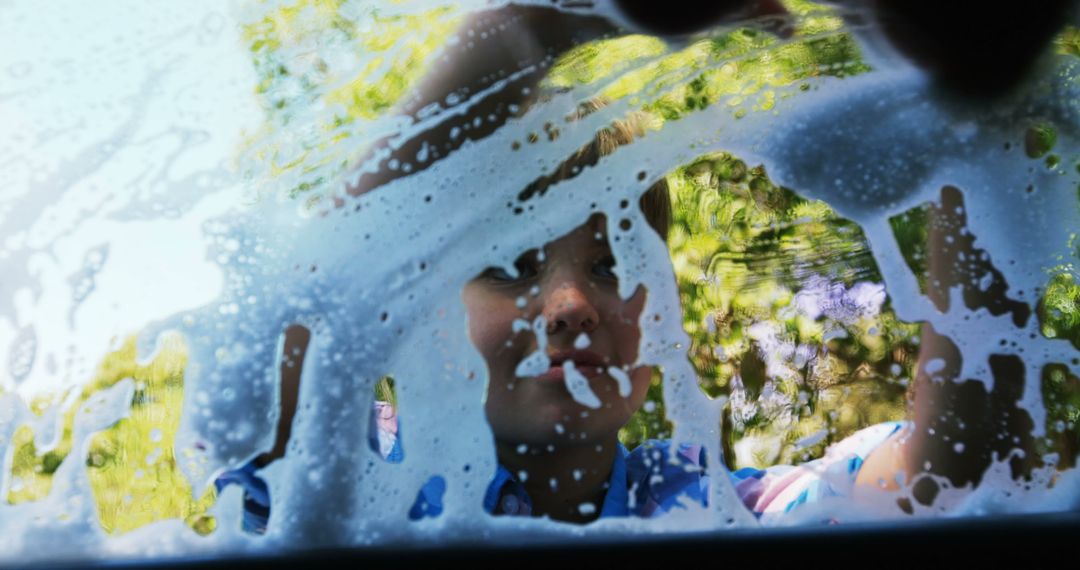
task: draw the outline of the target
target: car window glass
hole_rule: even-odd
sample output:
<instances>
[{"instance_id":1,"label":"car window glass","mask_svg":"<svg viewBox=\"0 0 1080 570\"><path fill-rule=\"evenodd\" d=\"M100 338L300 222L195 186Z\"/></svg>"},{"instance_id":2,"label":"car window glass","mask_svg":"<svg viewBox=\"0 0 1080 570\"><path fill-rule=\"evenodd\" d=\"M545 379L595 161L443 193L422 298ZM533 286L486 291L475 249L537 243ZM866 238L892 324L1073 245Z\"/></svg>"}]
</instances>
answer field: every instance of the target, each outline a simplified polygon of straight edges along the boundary
<instances>
[{"instance_id":1,"label":"car window glass","mask_svg":"<svg viewBox=\"0 0 1080 570\"><path fill-rule=\"evenodd\" d=\"M734 17L687 36L666 35L615 5L395 2L383 4L309 0L291 3L72 6L62 18L16 3L0 25L15 47L0 55L0 144L8 182L0 193L0 451L0 523L13 557L139 556L312 546L463 542L474 531L512 541L753 527L772 520L753 509L741 471L765 482L793 464L838 465L838 445L879 425L905 426L924 452L899 490L862 501L823 501L792 512L789 523L902 519L915 515L1053 511L1075 503L1080 397L1080 296L1075 267L1080 155L1077 151L1076 28L1065 26L1011 91L973 74L936 70L863 9L842 3L782 2L785 13ZM539 507L537 469L506 469L518 447L499 444L527 440L519 455L559 453L584 441L611 452L618 441L665 517L602 517L609 491L571 504L564 521L525 517L490 484L503 471ZM525 435L512 431L539 416L522 390L542 376L562 391L558 416ZM679 470L697 477L693 493L664 491ZM590 473L541 479L568 494ZM853 474L867 455L843 456ZM631 484L627 508L642 509ZM608 404L634 401L616 414Z\"/></svg>"}]
</instances>

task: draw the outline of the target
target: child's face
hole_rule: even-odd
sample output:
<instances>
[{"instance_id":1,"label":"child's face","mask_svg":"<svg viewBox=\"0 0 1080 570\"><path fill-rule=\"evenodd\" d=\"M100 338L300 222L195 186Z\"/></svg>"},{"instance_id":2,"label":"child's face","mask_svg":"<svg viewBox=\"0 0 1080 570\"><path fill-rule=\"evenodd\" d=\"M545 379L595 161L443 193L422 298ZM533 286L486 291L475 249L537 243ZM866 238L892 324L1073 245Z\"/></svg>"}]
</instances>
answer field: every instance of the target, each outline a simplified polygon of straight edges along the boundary
<instances>
[{"instance_id":1,"label":"child's face","mask_svg":"<svg viewBox=\"0 0 1080 570\"><path fill-rule=\"evenodd\" d=\"M627 302L618 296L618 283L611 269L614 263L601 216L594 216L589 222L544 247L542 256L535 250L522 255L516 264L520 274L515 278L495 267L487 270L467 284L462 295L468 312L470 339L485 358L490 375L485 411L497 441L511 445L586 444L609 442L644 402L652 371L646 366L631 368L637 358L640 335L638 320L645 301L645 289L639 288ZM531 323L541 314L546 320L548 344L545 351L552 359L550 368L536 377L518 378L514 372L519 363L539 348L537 336L530 330L514 330L514 321L521 318ZM573 360L578 371L582 372L601 404L596 410L576 402L565 385L561 360ZM605 371L612 366L627 371L632 389L628 397L621 397L616 380ZM588 347L576 350L574 341L584 332L588 338Z\"/></svg>"}]
</instances>

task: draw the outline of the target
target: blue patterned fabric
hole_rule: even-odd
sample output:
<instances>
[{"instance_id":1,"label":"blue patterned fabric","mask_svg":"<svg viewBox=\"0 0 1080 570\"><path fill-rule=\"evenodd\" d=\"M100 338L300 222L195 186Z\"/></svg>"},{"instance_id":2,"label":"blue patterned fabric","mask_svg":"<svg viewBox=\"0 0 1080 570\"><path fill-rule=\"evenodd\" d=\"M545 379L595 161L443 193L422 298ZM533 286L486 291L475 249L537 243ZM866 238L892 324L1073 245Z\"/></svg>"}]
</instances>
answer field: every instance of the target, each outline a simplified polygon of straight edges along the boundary
<instances>
[{"instance_id":1,"label":"blue patterned fabric","mask_svg":"<svg viewBox=\"0 0 1080 570\"><path fill-rule=\"evenodd\" d=\"M851 496L859 470L868 455L904 427L905 422L888 422L863 429L829 448L824 457L796 466L779 465L764 469L744 468L728 474L738 495L746 507L767 525L802 505L834 497ZM620 444L606 485L608 490L599 511L599 518L632 516L650 518L693 504L708 505L709 479L704 448L694 445L682 445L673 453L670 441L650 440L630 452ZM265 482L256 475L254 461L225 473L215 481L219 493L228 484L239 484L245 488L243 529L255 533L265 532L270 514L270 500ZM499 465L483 499L484 510L494 515L527 516L532 514L533 504L524 487L510 471ZM440 516L443 510L443 496L447 487L444 477L434 476L422 486L406 516L411 520ZM400 463L404 457L396 430L391 440L383 430L372 430L382 440L371 443L389 462ZM831 519L822 522L839 522Z\"/></svg>"},{"instance_id":2,"label":"blue patterned fabric","mask_svg":"<svg viewBox=\"0 0 1080 570\"><path fill-rule=\"evenodd\" d=\"M238 469L227 471L218 477L215 481L215 488L219 496L226 486L233 484L239 485L244 489L242 527L244 531L260 535L266 531L270 512L270 499L268 487L265 481L256 474L257 466L253 459Z\"/></svg>"}]
</instances>

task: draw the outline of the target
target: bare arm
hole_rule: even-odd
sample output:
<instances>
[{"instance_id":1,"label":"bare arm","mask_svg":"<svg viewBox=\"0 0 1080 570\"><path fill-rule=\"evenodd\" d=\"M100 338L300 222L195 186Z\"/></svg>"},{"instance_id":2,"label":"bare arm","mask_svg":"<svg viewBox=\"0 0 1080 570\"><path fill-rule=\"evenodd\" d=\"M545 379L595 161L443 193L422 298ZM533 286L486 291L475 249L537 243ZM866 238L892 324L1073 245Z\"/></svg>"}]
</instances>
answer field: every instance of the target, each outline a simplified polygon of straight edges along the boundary
<instances>
[{"instance_id":1,"label":"bare arm","mask_svg":"<svg viewBox=\"0 0 1080 570\"><path fill-rule=\"evenodd\" d=\"M1033 435L1034 424L1027 411L1019 407L1026 382L1039 382L1040 378L1025 378L1025 364L1016 354L992 354L985 364L986 378L962 378L963 356L953 341L926 324L922 325L920 351L908 409L912 426L869 455L856 483L893 490L913 483L913 499L929 506L939 491L937 482L922 473L947 478L952 486L978 485L991 462L1008 458L1013 478L1027 476L1040 463ZM975 236L966 230L967 223L961 190L947 186L942 192L941 201L929 209L927 297L942 311L948 310L951 302L961 301L969 310L984 310L1010 319L1017 328L1024 328L1033 316L1029 305L1010 297L1008 285L986 252L975 247ZM974 283L990 283L985 288Z\"/></svg>"}]
</instances>

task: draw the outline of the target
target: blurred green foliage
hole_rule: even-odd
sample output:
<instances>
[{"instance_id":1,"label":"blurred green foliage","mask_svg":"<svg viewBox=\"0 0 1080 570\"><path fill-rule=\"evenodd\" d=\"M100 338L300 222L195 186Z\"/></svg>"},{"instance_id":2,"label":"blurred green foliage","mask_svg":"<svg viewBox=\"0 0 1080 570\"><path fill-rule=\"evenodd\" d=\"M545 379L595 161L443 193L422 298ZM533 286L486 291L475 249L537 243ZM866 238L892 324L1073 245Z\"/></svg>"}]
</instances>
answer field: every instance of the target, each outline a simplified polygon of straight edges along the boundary
<instances>
[{"instance_id":1,"label":"blurred green foliage","mask_svg":"<svg viewBox=\"0 0 1080 570\"><path fill-rule=\"evenodd\" d=\"M173 443L179 424L183 393L183 375L187 360L186 349L180 337L170 336L153 361L146 365L137 364L134 337L128 339L122 347L104 357L93 379L62 413L63 436L56 448L41 454L37 452L32 431L24 426L14 436L8 503L15 504L41 499L51 491L53 474L64 460L85 461L89 480L102 527L108 533L122 533L158 520L183 518L197 533L213 529L213 519L205 512L213 504L214 492L210 490L197 500L192 495L192 489L175 464ZM136 387L129 416L91 438L89 453L84 457L72 456L73 437L72 430L76 410L94 394L126 378L132 378ZM65 397L42 397L31 403L31 409L38 414L64 401Z\"/></svg>"},{"instance_id":2,"label":"blurred green foliage","mask_svg":"<svg viewBox=\"0 0 1080 570\"><path fill-rule=\"evenodd\" d=\"M259 82L256 91L267 118L260 131L249 133L243 159L250 176L259 180L266 193L282 192L294 197L303 195L311 204L319 199L326 186L353 165L358 149L342 141L374 140L385 127L378 124L425 72L434 56L460 24L459 10L451 5L413 12L402 8L399 2L360 5L342 0L298 0L290 4L264 3L256 11L256 16L244 27L243 35L250 49Z\"/></svg>"},{"instance_id":3,"label":"blurred green foliage","mask_svg":"<svg viewBox=\"0 0 1080 570\"><path fill-rule=\"evenodd\" d=\"M904 395L915 363L917 326L900 322L891 311L882 291L863 299L881 279L859 226L837 216L825 203L806 200L770 181L763 167L750 167L728 154L714 154L680 168L668 177L672 193L674 221L668 240L680 292L685 329L691 337L690 357L706 394L731 398L725 436L735 453L734 466L792 463L819 456L825 447L863 427L904 417ZM798 295L816 305L832 307L824 311L802 310Z\"/></svg>"},{"instance_id":4,"label":"blurred green foliage","mask_svg":"<svg viewBox=\"0 0 1080 570\"><path fill-rule=\"evenodd\" d=\"M1080 349L1080 285L1076 281L1074 274L1066 270L1062 270L1051 278L1048 284L1038 312L1040 319L1042 334L1048 338L1059 338L1068 340L1074 347Z\"/></svg>"},{"instance_id":5,"label":"blurred green foliage","mask_svg":"<svg viewBox=\"0 0 1080 570\"><path fill-rule=\"evenodd\" d=\"M1070 372L1069 368L1059 362L1044 366L1042 373L1042 394L1047 413L1046 431L1047 436L1042 442L1041 452L1058 454L1058 468L1075 467L1080 447L1080 378Z\"/></svg>"}]
</instances>

